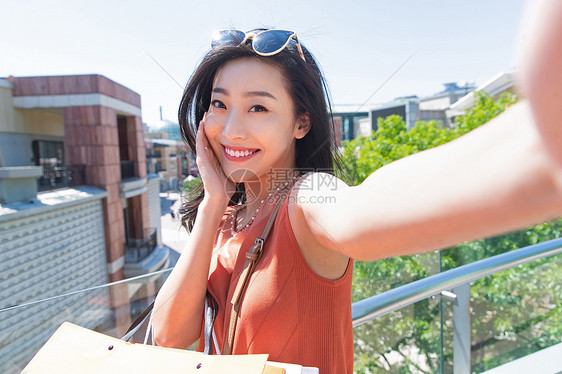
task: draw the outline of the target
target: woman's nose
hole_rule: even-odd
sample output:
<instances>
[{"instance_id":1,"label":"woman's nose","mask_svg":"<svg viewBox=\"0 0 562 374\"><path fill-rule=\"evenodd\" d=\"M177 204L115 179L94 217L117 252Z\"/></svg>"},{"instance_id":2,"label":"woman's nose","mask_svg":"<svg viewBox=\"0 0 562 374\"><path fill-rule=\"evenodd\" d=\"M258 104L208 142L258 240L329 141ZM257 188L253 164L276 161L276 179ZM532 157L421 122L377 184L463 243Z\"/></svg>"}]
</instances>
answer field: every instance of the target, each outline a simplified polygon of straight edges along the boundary
<instances>
[{"instance_id":1,"label":"woman's nose","mask_svg":"<svg viewBox=\"0 0 562 374\"><path fill-rule=\"evenodd\" d=\"M244 119L242 113L236 111L232 111L227 117L223 126L223 131L226 136L231 139L242 138L246 137L247 133L247 126L245 126Z\"/></svg>"}]
</instances>

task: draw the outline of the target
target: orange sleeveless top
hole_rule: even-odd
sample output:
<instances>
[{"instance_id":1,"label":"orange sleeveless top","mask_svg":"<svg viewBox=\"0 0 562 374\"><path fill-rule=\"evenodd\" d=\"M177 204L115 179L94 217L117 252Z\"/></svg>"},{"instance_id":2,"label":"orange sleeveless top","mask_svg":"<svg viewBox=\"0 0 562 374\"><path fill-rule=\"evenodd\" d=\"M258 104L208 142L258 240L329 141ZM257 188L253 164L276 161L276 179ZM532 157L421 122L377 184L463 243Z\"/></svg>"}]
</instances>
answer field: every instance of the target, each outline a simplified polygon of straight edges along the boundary
<instances>
[{"instance_id":1,"label":"orange sleeveless top","mask_svg":"<svg viewBox=\"0 0 562 374\"><path fill-rule=\"evenodd\" d=\"M321 373L353 373L353 336L351 312L351 287L354 262L350 259L346 271L340 279L328 280L316 274L305 261L293 233L289 219L287 195L281 205L274 224L265 243L262 255L252 275L240 308L232 354L269 354L269 360L319 368ZM266 225L269 214L257 218L251 226L234 237L224 240L220 233L215 240L215 250L211 262L208 289L218 303L218 312L214 325L214 329L219 346L222 351L230 320L231 300L245 262L245 254ZM220 231L231 229L233 207L227 207ZM202 351L204 347L203 330L197 350ZM272 206L266 206L268 213L272 210Z\"/></svg>"}]
</instances>

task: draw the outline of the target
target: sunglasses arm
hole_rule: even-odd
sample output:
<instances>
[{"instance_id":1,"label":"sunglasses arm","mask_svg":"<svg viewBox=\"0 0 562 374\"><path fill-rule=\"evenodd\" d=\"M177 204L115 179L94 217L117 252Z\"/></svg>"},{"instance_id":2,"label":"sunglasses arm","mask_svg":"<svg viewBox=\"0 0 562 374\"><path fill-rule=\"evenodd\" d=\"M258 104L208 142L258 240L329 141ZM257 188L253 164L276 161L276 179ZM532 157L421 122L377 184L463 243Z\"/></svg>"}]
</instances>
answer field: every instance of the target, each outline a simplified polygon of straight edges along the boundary
<instances>
[{"instance_id":1,"label":"sunglasses arm","mask_svg":"<svg viewBox=\"0 0 562 374\"><path fill-rule=\"evenodd\" d=\"M306 62L306 60L302 49L300 44L297 39L297 48L299 52L300 56L303 60L304 61Z\"/></svg>"}]
</instances>

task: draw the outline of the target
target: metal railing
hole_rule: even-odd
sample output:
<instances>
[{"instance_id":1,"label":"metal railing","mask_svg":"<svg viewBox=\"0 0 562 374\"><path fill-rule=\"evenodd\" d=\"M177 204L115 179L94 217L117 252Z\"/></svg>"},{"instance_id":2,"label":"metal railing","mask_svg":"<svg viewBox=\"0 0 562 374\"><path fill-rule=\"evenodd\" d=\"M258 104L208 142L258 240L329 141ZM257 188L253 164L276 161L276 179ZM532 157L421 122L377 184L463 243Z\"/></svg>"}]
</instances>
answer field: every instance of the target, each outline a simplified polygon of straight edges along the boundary
<instances>
[{"instance_id":1,"label":"metal railing","mask_svg":"<svg viewBox=\"0 0 562 374\"><path fill-rule=\"evenodd\" d=\"M137 306L141 309L152 301L164 279L159 279L154 290L149 295L143 290L139 290L139 284L145 284L157 274L165 275L171 272L171 268L112 283L96 286L47 297L41 300L25 299L13 305L9 302L0 303L0 330L6 338L0 345L0 372L19 372L62 322L69 321L117 337L122 336L130 323L136 316ZM562 253L562 238L516 250L450 270L397 288L383 294L369 298L353 304L353 319L356 326L370 319L376 318L451 288L458 289L458 285L466 285L472 281L521 264ZM131 298L124 306L120 300L114 301L110 294ZM124 312L133 314L129 319L123 319ZM457 299L463 298L461 294L455 291Z\"/></svg>"},{"instance_id":2,"label":"metal railing","mask_svg":"<svg viewBox=\"0 0 562 374\"><path fill-rule=\"evenodd\" d=\"M133 178L135 177L134 166L134 162L132 161L120 161L121 177L123 179Z\"/></svg>"},{"instance_id":3,"label":"metal railing","mask_svg":"<svg viewBox=\"0 0 562 374\"><path fill-rule=\"evenodd\" d=\"M56 189L61 188L68 187L72 178L70 171L66 166L59 166L43 165L43 174L38 180L38 191L43 191Z\"/></svg>"},{"instance_id":4,"label":"metal railing","mask_svg":"<svg viewBox=\"0 0 562 374\"><path fill-rule=\"evenodd\" d=\"M562 238L559 238L515 250L478 261L421 279L360 301L353 303L352 308L352 318L354 327L358 326L371 320L436 295L442 295L454 300L454 373L470 373L471 368L470 353L470 321L469 314L470 282L474 281L510 268L546 257L562 253Z\"/></svg>"},{"instance_id":5,"label":"metal railing","mask_svg":"<svg viewBox=\"0 0 562 374\"><path fill-rule=\"evenodd\" d=\"M165 170L160 162L157 162L155 165L155 172L157 173L161 171L166 171L166 168Z\"/></svg>"},{"instance_id":6,"label":"metal railing","mask_svg":"<svg viewBox=\"0 0 562 374\"><path fill-rule=\"evenodd\" d=\"M85 165L59 165L55 166L51 165L43 165L43 175L38 178L38 191L46 191L51 190L84 184L85 177L84 176Z\"/></svg>"},{"instance_id":7,"label":"metal railing","mask_svg":"<svg viewBox=\"0 0 562 374\"><path fill-rule=\"evenodd\" d=\"M157 232L155 228L150 228L152 229L147 230L146 237L139 239L129 238L128 243L124 243L125 259L125 263L137 263L141 261L147 257L153 252L157 245Z\"/></svg>"},{"instance_id":8,"label":"metal railing","mask_svg":"<svg viewBox=\"0 0 562 374\"><path fill-rule=\"evenodd\" d=\"M146 155L147 158L161 158L162 156L161 157L161 152L159 151L155 151L153 152L148 152Z\"/></svg>"}]
</instances>

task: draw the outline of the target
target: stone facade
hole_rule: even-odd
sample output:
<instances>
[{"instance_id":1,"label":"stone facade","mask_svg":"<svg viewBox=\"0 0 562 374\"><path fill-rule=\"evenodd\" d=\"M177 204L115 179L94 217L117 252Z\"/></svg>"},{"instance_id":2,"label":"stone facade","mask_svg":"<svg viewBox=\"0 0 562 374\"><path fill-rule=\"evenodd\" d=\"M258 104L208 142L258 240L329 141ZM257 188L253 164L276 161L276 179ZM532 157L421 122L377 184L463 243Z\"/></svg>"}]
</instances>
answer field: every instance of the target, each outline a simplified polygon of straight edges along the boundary
<instances>
[{"instance_id":1,"label":"stone facade","mask_svg":"<svg viewBox=\"0 0 562 374\"><path fill-rule=\"evenodd\" d=\"M105 249L103 207L102 200L107 194L100 189L84 188L73 190L67 190L64 194L53 192L42 194L35 204L4 206L0 211L0 310L14 306L21 306L15 309L0 312L0 372L18 372L63 321L71 321L90 328L104 329L114 325L109 290L105 288L68 296L22 307L29 302L53 297L107 283L108 276Z\"/></svg>"}]
</instances>

